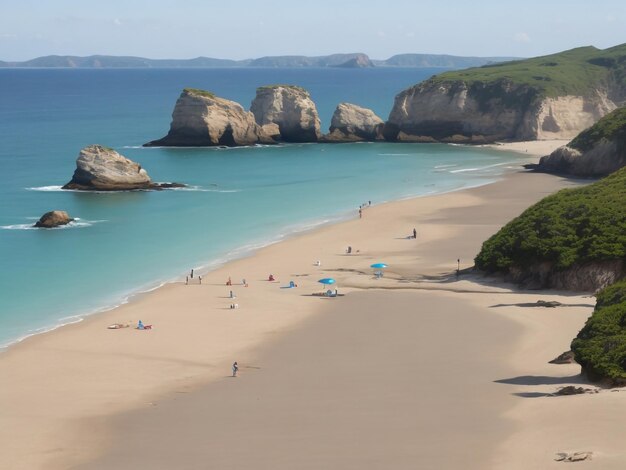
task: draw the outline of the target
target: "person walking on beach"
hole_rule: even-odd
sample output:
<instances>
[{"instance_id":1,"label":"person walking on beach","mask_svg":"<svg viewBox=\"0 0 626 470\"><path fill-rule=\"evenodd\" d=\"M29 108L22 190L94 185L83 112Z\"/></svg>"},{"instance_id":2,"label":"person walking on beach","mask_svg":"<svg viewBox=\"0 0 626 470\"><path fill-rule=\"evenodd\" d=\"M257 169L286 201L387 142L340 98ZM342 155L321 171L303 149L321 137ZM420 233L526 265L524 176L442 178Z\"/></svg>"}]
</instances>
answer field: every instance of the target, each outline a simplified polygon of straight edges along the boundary
<instances>
[{"instance_id":1,"label":"person walking on beach","mask_svg":"<svg viewBox=\"0 0 626 470\"><path fill-rule=\"evenodd\" d=\"M194 275L194 271L195 270L191 269L190 274L190 278L193 279Z\"/></svg>"},{"instance_id":2,"label":"person walking on beach","mask_svg":"<svg viewBox=\"0 0 626 470\"><path fill-rule=\"evenodd\" d=\"M202 277L200 276L198 276L199 283L201 286L202 281Z\"/></svg>"},{"instance_id":3,"label":"person walking on beach","mask_svg":"<svg viewBox=\"0 0 626 470\"><path fill-rule=\"evenodd\" d=\"M417 236L417 232L415 228L413 230L413 237L415 240Z\"/></svg>"},{"instance_id":4,"label":"person walking on beach","mask_svg":"<svg viewBox=\"0 0 626 470\"><path fill-rule=\"evenodd\" d=\"M238 369L239 371L238 363L235 361L232 366L232 377L236 377L237 375Z\"/></svg>"},{"instance_id":5,"label":"person walking on beach","mask_svg":"<svg viewBox=\"0 0 626 470\"><path fill-rule=\"evenodd\" d=\"M189 276L186 276L185 286L186 285L188 285L189 281Z\"/></svg>"},{"instance_id":6,"label":"person walking on beach","mask_svg":"<svg viewBox=\"0 0 626 470\"><path fill-rule=\"evenodd\" d=\"M359 218L362 218L362 210L363 209L359 208L359 213L358 211L359 215Z\"/></svg>"}]
</instances>

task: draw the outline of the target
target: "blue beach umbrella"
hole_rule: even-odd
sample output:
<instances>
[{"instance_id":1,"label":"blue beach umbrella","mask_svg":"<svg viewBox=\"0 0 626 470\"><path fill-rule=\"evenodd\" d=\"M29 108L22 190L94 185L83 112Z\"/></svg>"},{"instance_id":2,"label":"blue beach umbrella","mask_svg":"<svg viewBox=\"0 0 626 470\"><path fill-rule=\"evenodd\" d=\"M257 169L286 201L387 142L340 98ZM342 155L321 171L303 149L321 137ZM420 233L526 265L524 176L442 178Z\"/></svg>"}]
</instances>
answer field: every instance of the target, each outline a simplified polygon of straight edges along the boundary
<instances>
[{"instance_id":1,"label":"blue beach umbrella","mask_svg":"<svg viewBox=\"0 0 626 470\"><path fill-rule=\"evenodd\" d=\"M336 282L335 279L329 278L324 278L317 281L325 285L330 285L335 283Z\"/></svg>"},{"instance_id":2,"label":"blue beach umbrella","mask_svg":"<svg viewBox=\"0 0 626 470\"><path fill-rule=\"evenodd\" d=\"M378 269L383 269L388 267L389 266L384 263L377 263L370 265L371 268Z\"/></svg>"}]
</instances>

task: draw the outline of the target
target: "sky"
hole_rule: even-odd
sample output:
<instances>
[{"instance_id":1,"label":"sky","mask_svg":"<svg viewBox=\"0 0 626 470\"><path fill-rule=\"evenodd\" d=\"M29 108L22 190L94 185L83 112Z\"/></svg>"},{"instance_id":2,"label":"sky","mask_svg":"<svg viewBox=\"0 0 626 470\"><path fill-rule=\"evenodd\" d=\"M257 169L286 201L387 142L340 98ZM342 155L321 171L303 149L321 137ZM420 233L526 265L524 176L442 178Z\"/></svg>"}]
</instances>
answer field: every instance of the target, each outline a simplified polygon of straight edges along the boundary
<instances>
[{"instance_id":1,"label":"sky","mask_svg":"<svg viewBox=\"0 0 626 470\"><path fill-rule=\"evenodd\" d=\"M17 61L48 55L128 55L152 58L191 58L200 56L220 58L242 59L278 55L324 55L341 52L363 52L375 59L385 59L397 53L425 53L470 56L503 56L528 57L547 54L581 46L592 45L602 49L626 42L626 1L622 0L374 0L257 0L0 0L0 60Z\"/></svg>"}]
</instances>

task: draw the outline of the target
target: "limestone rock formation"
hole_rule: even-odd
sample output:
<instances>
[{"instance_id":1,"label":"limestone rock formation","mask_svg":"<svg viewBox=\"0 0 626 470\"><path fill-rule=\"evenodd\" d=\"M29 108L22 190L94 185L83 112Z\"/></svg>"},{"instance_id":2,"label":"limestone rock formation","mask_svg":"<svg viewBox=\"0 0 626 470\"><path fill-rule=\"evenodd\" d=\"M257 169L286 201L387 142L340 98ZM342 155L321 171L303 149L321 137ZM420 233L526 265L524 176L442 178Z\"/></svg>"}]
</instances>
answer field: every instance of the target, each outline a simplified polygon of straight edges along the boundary
<instances>
[{"instance_id":1,"label":"limestone rock formation","mask_svg":"<svg viewBox=\"0 0 626 470\"><path fill-rule=\"evenodd\" d=\"M585 152L566 146L560 147L547 156L542 157L535 169L545 172L590 177L607 175L626 165L626 152L620 150L616 142L613 142L604 140L596 145L590 150Z\"/></svg>"},{"instance_id":2,"label":"limestone rock formation","mask_svg":"<svg viewBox=\"0 0 626 470\"><path fill-rule=\"evenodd\" d=\"M100 145L92 145L82 149L76 161L76 169L71 181L66 184L62 189L110 191L148 189L159 189L185 186L178 183L153 183L147 173L139 164L124 157L114 150Z\"/></svg>"},{"instance_id":3,"label":"limestone rock formation","mask_svg":"<svg viewBox=\"0 0 626 470\"><path fill-rule=\"evenodd\" d=\"M320 121L316 107L308 92L300 87L288 85L273 85L258 88L250 109L253 114L257 124L263 127L267 134L276 140L287 142L316 142L321 138Z\"/></svg>"},{"instance_id":4,"label":"limestone rock formation","mask_svg":"<svg viewBox=\"0 0 626 470\"><path fill-rule=\"evenodd\" d=\"M66 225L74 220L74 219L70 217L66 211L55 210L46 213L36 222L34 226L40 228L52 228L60 226Z\"/></svg>"},{"instance_id":5,"label":"limestone rock formation","mask_svg":"<svg viewBox=\"0 0 626 470\"><path fill-rule=\"evenodd\" d=\"M323 140L330 142L347 142L383 140L382 131L384 124L383 120L370 110L350 103L340 103L337 107L333 115L330 128L328 134L324 136Z\"/></svg>"},{"instance_id":6,"label":"limestone rock formation","mask_svg":"<svg viewBox=\"0 0 626 470\"><path fill-rule=\"evenodd\" d=\"M539 164L534 166L536 170L546 172L590 177L605 176L626 166L626 108L619 108L603 118L590 128L585 130L565 146L560 147L549 155L541 158Z\"/></svg>"},{"instance_id":7,"label":"limestone rock formation","mask_svg":"<svg viewBox=\"0 0 626 470\"><path fill-rule=\"evenodd\" d=\"M607 96L606 91L597 90L585 96L538 97L537 89L505 79L487 84L479 82L470 84L463 81L446 82L432 79L405 90L396 96L393 108L384 129L385 139L392 141L434 141L464 143L481 143L499 140L531 140L571 138L617 107Z\"/></svg>"},{"instance_id":8,"label":"limestone rock formation","mask_svg":"<svg viewBox=\"0 0 626 470\"><path fill-rule=\"evenodd\" d=\"M248 112L238 103L218 97L208 91L186 88L181 94L176 103L172 116L172 120L168 134L163 138L143 144L147 146L180 146L184 147L207 146L242 146L273 142L256 123L253 114Z\"/></svg>"}]
</instances>

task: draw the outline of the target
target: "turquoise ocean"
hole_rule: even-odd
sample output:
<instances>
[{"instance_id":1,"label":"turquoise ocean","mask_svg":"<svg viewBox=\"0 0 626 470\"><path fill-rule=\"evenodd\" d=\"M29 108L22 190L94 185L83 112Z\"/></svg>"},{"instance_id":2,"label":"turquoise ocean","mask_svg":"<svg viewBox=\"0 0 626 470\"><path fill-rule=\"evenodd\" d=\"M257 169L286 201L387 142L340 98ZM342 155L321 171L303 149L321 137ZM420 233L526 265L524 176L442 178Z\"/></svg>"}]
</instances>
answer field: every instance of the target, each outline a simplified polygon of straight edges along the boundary
<instances>
[{"instance_id":1,"label":"turquoise ocean","mask_svg":"<svg viewBox=\"0 0 626 470\"><path fill-rule=\"evenodd\" d=\"M202 272L294 234L323 224L355 217L359 204L371 200L373 204L415 196L446 192L489 183L522 162L519 156L485 149L435 144L391 144L387 143L282 145L229 149L141 148L143 143L166 135L175 102L183 87L205 88L248 107L258 86L277 83L297 84L309 90L319 109L323 130L327 131L334 108L342 100L370 108L386 120L396 93L436 73L439 69L235 69L53 69L0 69L0 329L0 347L122 303L134 295L184 277L191 267ZM72 176L80 148L97 143L111 147L141 164L155 181L175 181L191 185L188 189L156 192L86 193L59 190ZM66 228L50 230L31 229L32 224L47 210L64 209L79 220Z\"/></svg>"}]
</instances>

